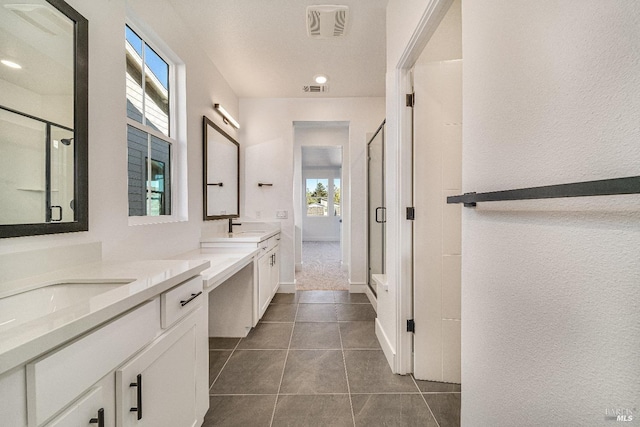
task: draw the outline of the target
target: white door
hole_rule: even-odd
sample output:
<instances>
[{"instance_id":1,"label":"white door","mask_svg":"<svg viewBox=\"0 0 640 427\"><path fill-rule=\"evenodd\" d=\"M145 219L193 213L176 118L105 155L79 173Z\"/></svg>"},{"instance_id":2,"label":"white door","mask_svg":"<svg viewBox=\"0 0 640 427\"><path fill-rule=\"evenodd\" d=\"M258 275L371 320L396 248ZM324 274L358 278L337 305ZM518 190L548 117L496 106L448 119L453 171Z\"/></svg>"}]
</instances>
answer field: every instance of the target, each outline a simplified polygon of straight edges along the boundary
<instances>
[{"instance_id":1,"label":"white door","mask_svg":"<svg viewBox=\"0 0 640 427\"><path fill-rule=\"evenodd\" d=\"M446 197L461 193L462 134L462 59L445 59L460 51L442 53L442 49L435 49L428 44L413 70L415 101L413 113L414 131L413 155L414 159L414 194L415 220L413 225L414 307L415 330L414 339L414 374L417 379L458 383L461 381L461 309L460 305L461 285L461 205L446 205ZM439 41L438 34L453 12L459 14L459 2L455 2L429 43Z\"/></svg>"}]
</instances>

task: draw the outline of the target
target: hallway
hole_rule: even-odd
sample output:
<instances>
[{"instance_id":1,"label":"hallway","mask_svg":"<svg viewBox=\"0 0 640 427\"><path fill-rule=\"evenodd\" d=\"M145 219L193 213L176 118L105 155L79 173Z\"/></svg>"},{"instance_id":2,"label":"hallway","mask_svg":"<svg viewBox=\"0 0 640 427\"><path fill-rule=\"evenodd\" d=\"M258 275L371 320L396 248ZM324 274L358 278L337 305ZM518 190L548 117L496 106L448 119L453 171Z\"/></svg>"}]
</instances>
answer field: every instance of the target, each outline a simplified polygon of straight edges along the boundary
<instances>
[{"instance_id":1,"label":"hallway","mask_svg":"<svg viewBox=\"0 0 640 427\"><path fill-rule=\"evenodd\" d=\"M348 276L347 272L342 269L341 258L341 249L340 242L303 241L302 244L302 262L301 271L296 272L296 290L349 290L349 285Z\"/></svg>"},{"instance_id":2,"label":"hallway","mask_svg":"<svg viewBox=\"0 0 640 427\"><path fill-rule=\"evenodd\" d=\"M210 407L203 427L224 426L434 426L447 427L460 425L460 386L416 380L412 377L392 374L374 333L375 312L364 294L350 294L346 291L299 291L295 294L277 294L257 327L245 338L210 338Z\"/></svg>"}]
</instances>

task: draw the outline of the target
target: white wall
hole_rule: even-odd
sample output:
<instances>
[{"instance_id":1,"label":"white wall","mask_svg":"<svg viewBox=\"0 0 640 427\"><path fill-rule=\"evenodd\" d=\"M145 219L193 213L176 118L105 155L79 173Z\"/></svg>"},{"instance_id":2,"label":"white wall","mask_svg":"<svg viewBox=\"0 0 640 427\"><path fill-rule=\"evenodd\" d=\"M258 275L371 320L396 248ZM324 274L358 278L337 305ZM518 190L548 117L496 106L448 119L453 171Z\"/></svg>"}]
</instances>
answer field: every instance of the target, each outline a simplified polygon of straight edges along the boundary
<instances>
[{"instance_id":1,"label":"white wall","mask_svg":"<svg viewBox=\"0 0 640 427\"><path fill-rule=\"evenodd\" d=\"M241 181L244 192L241 203L241 213L250 218L257 218L259 211L261 220L274 221L277 210L287 210L288 218L280 221L282 229L281 252L281 283L294 284L295 255L294 248L295 225L294 220L294 122L313 121L349 121L349 149L343 153L343 168L347 168L346 162L348 157L349 176L350 216L343 215L343 225L348 222L351 235L344 239L352 244L349 253L349 277L352 285L364 285L366 281L365 269L366 263L366 252L364 248L366 236L366 133L376 129L384 117L384 98L265 99L243 98L240 102L240 112L244 125L240 132L241 155L243 167ZM258 182L274 183L273 187L257 187Z\"/></svg>"},{"instance_id":2,"label":"white wall","mask_svg":"<svg viewBox=\"0 0 640 427\"><path fill-rule=\"evenodd\" d=\"M462 424L475 426L548 425L604 426L605 410L615 408L632 409L637 420L640 397L640 256L640 200L637 195L552 201L539 201L486 204L463 210L462 324ZM519 2L494 0L463 1L463 191L485 191L638 175L640 171L640 128L637 121L640 108L640 4L634 0L607 2L595 0Z\"/></svg>"},{"instance_id":3,"label":"white wall","mask_svg":"<svg viewBox=\"0 0 640 427\"><path fill-rule=\"evenodd\" d=\"M238 116L238 99L213 64L199 47L197 42L166 0L139 0L126 2L122 0L95 1L67 0L71 5L89 20L89 232L4 239L0 240L0 253L6 253L93 241L103 241L103 259L112 260L165 258L197 247L202 225L202 116L206 115L233 135L233 128L223 124L219 115L214 112L212 103L220 103L234 115ZM186 65L187 127L182 133L186 143L186 150L179 153L180 159L188 170L187 181L182 183L181 191L188 194L188 221L167 224L128 226L127 171L124 30L127 7L143 28L161 39ZM216 228L216 224L208 224L209 228Z\"/></svg>"}]
</instances>

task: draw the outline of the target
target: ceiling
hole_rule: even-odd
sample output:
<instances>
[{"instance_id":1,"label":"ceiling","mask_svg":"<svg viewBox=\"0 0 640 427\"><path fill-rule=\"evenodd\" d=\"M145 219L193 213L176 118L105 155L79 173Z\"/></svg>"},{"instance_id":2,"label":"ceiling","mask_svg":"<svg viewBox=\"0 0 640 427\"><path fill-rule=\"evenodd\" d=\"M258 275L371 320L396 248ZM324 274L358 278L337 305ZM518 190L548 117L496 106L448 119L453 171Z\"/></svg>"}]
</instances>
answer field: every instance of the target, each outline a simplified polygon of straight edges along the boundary
<instances>
[{"instance_id":1,"label":"ceiling","mask_svg":"<svg viewBox=\"0 0 640 427\"><path fill-rule=\"evenodd\" d=\"M342 165L342 147L314 146L303 146L301 151L302 169L324 168L333 169L339 169Z\"/></svg>"},{"instance_id":2,"label":"ceiling","mask_svg":"<svg viewBox=\"0 0 640 427\"><path fill-rule=\"evenodd\" d=\"M324 2L320 0L169 0L186 25L194 31L197 40L202 41L204 50L239 97L353 97L384 96L386 59L385 52L386 41L385 32L386 0L332 0ZM339 4L349 6L349 18L344 36L327 39L313 39L307 36L306 7L319 4ZM308 93L303 90L304 85L318 85L312 80L316 74L324 74L329 77L327 93Z\"/></svg>"}]
</instances>

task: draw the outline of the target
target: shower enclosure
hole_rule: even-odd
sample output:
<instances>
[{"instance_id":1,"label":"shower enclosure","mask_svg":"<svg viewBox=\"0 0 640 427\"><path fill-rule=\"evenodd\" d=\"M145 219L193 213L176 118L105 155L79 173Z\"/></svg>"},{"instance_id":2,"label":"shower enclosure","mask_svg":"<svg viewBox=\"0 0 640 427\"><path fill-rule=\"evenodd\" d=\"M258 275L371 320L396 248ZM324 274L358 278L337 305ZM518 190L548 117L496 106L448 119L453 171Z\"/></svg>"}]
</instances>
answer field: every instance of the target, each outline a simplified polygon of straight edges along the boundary
<instances>
[{"instance_id":1,"label":"shower enclosure","mask_svg":"<svg viewBox=\"0 0 640 427\"><path fill-rule=\"evenodd\" d=\"M74 208L75 175L74 170L75 154L73 129L4 107L0 107L0 148L2 153L0 163L0 224L30 224L58 222L71 222L75 221Z\"/></svg>"},{"instance_id":2,"label":"shower enclosure","mask_svg":"<svg viewBox=\"0 0 640 427\"><path fill-rule=\"evenodd\" d=\"M371 275L385 273L385 232L386 214L384 184L385 184L384 165L384 130L385 122L384 120L368 143L368 166L367 170L368 194L368 276L367 278L368 284L374 295L377 295L376 284Z\"/></svg>"}]
</instances>

